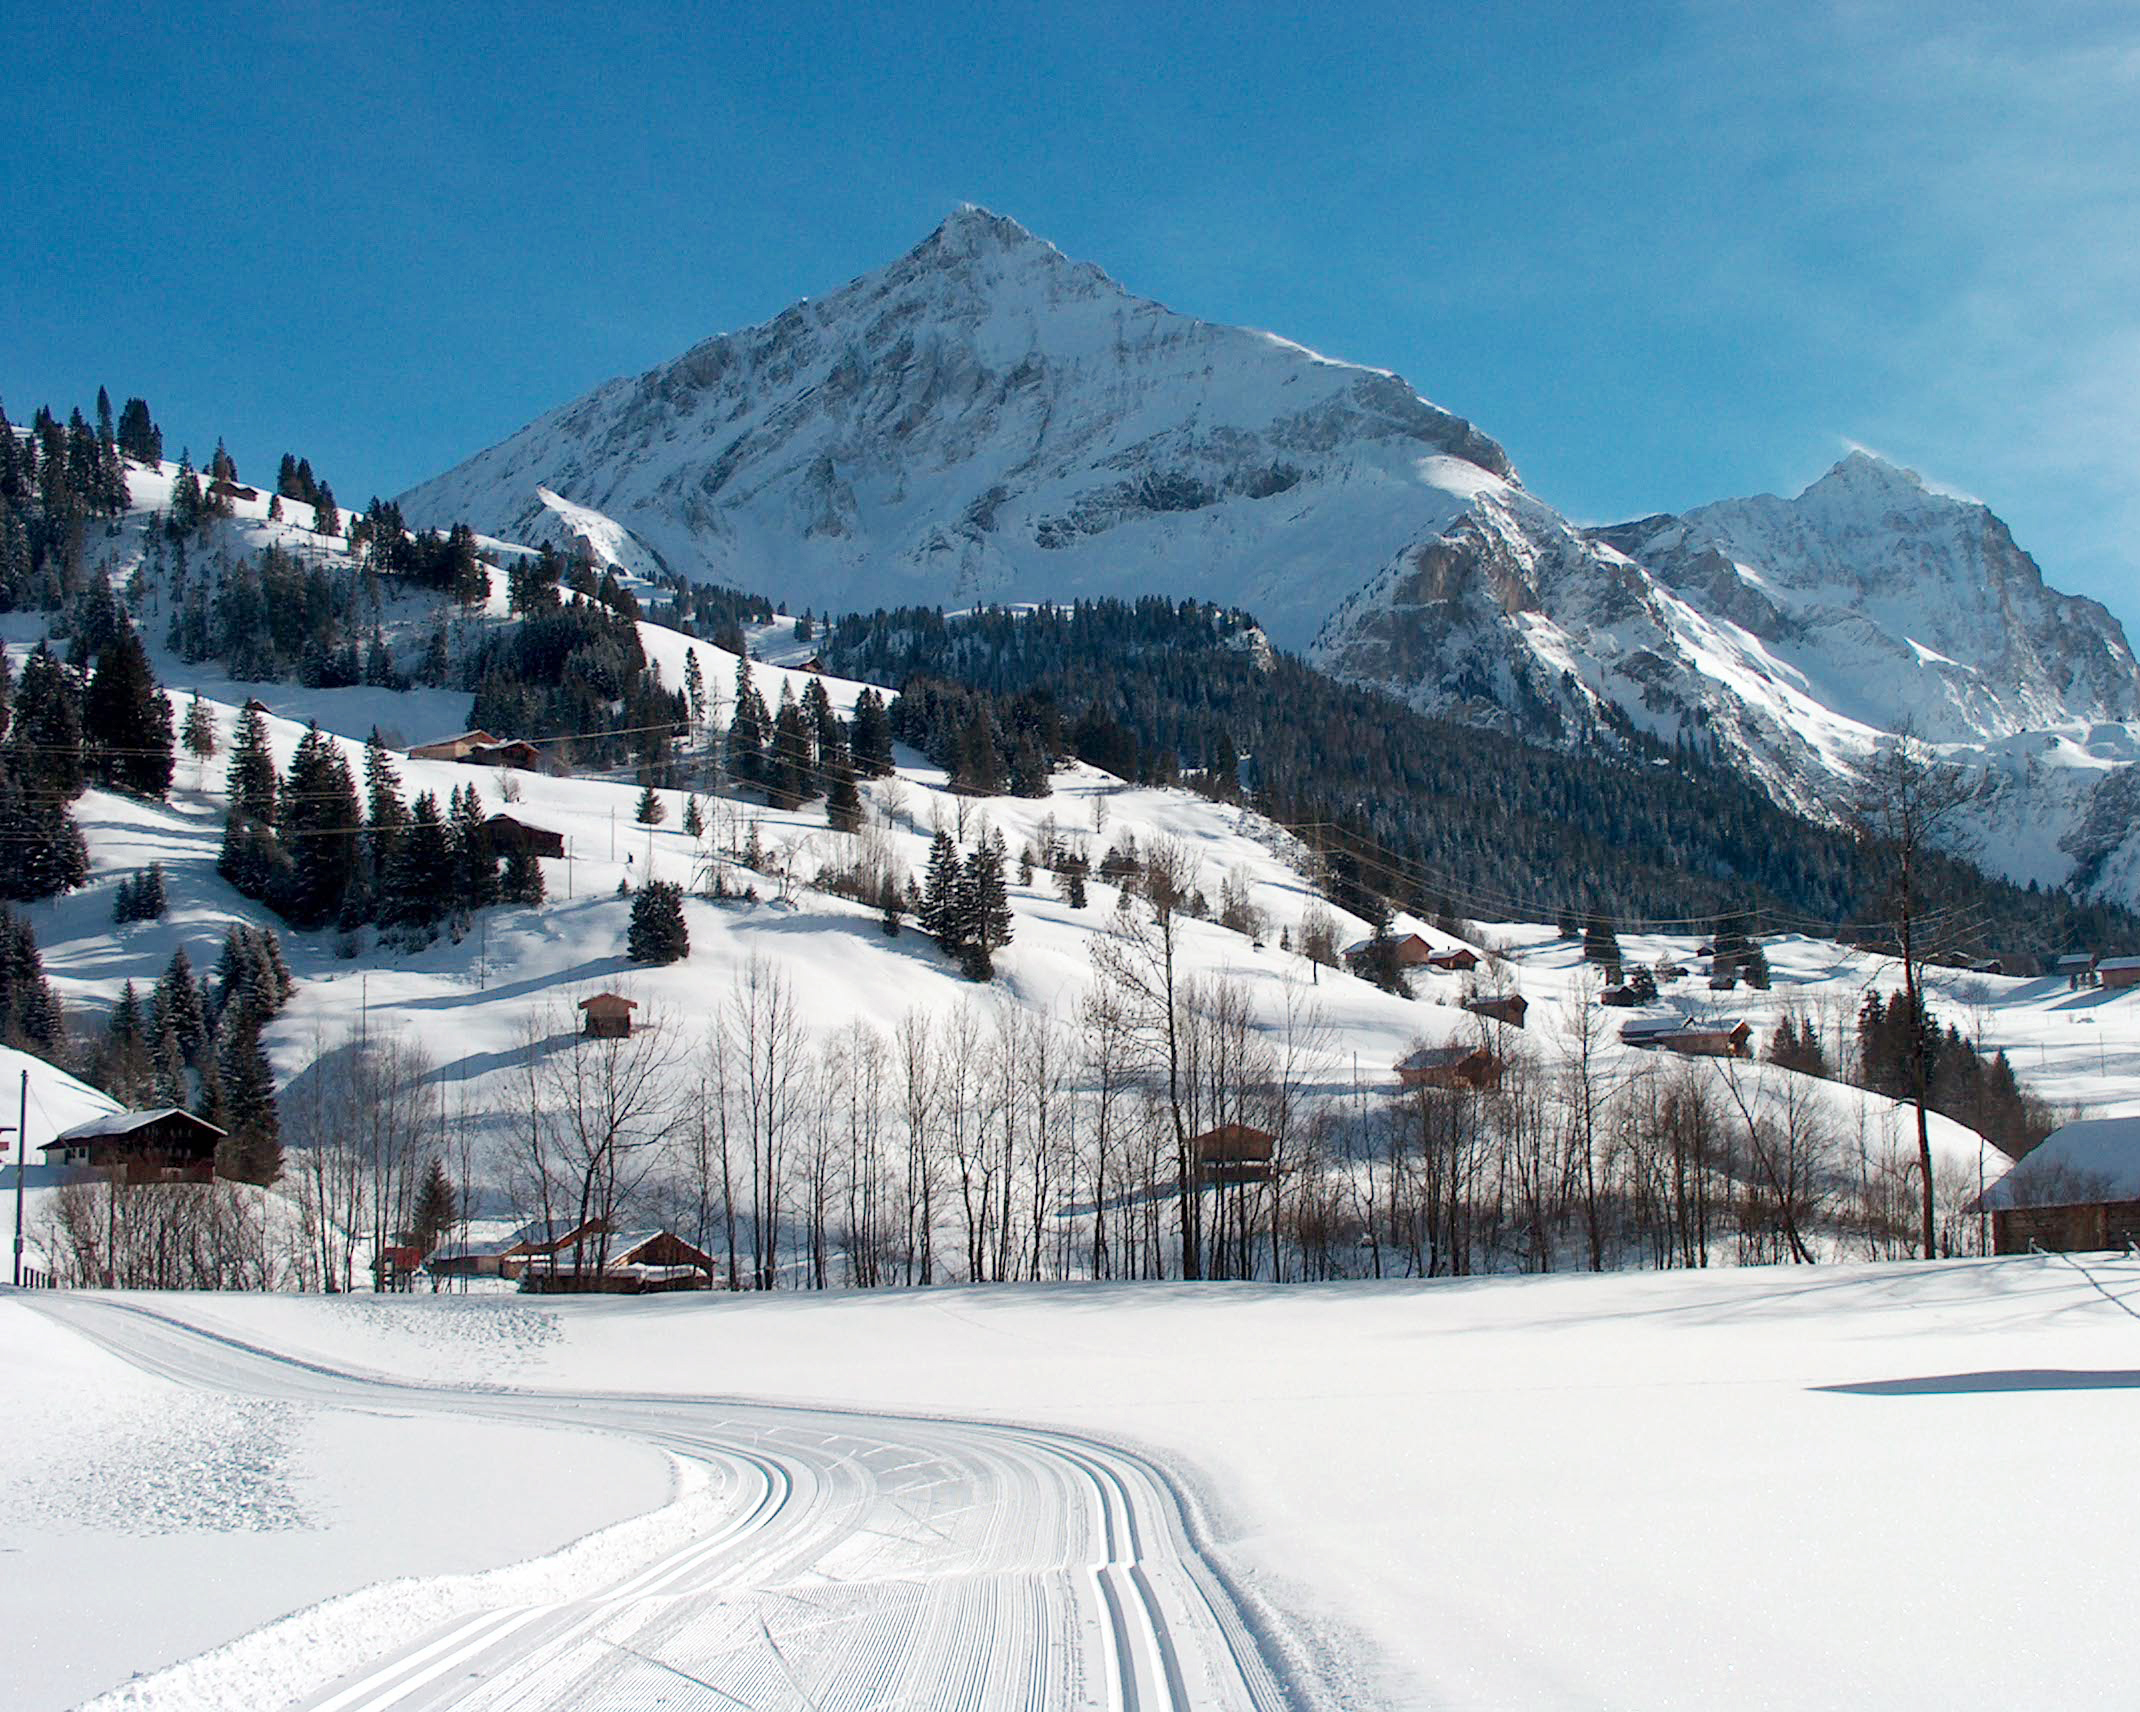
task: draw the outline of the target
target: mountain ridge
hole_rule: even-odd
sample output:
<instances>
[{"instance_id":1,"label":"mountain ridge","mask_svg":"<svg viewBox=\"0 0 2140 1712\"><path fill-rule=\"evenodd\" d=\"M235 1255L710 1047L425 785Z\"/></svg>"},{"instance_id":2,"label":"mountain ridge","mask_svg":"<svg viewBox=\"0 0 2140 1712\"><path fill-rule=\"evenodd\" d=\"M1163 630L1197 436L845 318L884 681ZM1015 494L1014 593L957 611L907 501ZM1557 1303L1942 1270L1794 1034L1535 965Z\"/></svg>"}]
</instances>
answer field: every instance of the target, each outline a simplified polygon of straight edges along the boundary
<instances>
[{"instance_id":1,"label":"mountain ridge","mask_svg":"<svg viewBox=\"0 0 2140 1712\"><path fill-rule=\"evenodd\" d=\"M1604 527L1581 527L1526 488L1505 447L1388 371L1333 360L1270 333L1206 322L1134 293L1005 217L968 203L887 266L583 396L402 497L412 523L470 522L494 535L544 539L564 515L539 489L599 516L675 569L829 611L1164 593L1253 610L1277 644L1420 707L1552 742L1583 742L1621 723L1725 755L1791 808L1837 819L1867 758L1896 730L1911 729L1977 769L2040 836L1999 858L2004 871L2048 879L2121 870L2101 838L2115 818L2089 801L2106 759L2094 727L2117 727L2115 765L2140 755L2140 670L2118 621L2098 603L2058 593L1989 507L1935 490L1905 468L1856 449L1794 498L1762 495ZM2088 847L2061 865L2044 854L2077 837Z\"/></svg>"}]
</instances>

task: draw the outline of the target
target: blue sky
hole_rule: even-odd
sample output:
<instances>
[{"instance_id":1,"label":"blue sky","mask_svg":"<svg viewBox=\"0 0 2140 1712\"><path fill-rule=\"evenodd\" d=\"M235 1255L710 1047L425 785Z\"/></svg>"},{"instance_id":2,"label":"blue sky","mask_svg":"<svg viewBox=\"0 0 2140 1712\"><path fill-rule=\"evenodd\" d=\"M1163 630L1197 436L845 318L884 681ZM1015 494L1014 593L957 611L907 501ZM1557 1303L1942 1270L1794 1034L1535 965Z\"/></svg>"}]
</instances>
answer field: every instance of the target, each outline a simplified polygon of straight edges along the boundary
<instances>
[{"instance_id":1,"label":"blue sky","mask_svg":"<svg viewBox=\"0 0 2140 1712\"><path fill-rule=\"evenodd\" d=\"M12 412L140 391L198 459L221 434L251 476L287 447L307 454L348 505L411 485L613 374L636 371L894 258L962 199L988 204L1180 311L1270 328L1331 354L1389 367L1504 441L1535 491L1581 518L1604 520L1756 491L1794 491L1857 442L1992 503L2059 586L2097 596L2140 627L2131 568L2140 512L2140 13L2128 6L1982 7L1885 4L1355 7L903 6L449 8L413 24L397 9L285 1L270 8L73 5L8 33L12 155L1 235L0 396Z\"/></svg>"}]
</instances>

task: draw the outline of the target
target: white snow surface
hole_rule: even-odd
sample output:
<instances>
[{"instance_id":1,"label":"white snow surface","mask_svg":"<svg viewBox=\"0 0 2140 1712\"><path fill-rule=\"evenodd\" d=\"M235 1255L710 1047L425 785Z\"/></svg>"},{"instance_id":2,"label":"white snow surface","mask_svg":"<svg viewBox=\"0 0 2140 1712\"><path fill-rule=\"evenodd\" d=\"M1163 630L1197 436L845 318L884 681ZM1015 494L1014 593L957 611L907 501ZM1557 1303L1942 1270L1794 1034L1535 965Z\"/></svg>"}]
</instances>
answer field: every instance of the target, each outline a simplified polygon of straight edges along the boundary
<instances>
[{"instance_id":1,"label":"white snow surface","mask_svg":"<svg viewBox=\"0 0 2140 1712\"><path fill-rule=\"evenodd\" d=\"M1170 1472L1205 1521L1214 1561L1294 1646L1318 1705L1606 1707L2080 1705L2140 1665L2121 1554L2140 1514L2114 1478L2134 1431L2140 1262L2029 1257L1927 1265L1309 1286L1004 1287L858 1294L560 1301L543 1307L558 1336L469 1343L441 1336L442 1303L396 1300L353 1314L321 1299L192 1297L147 1304L215 1331L329 1363L404 1373L438 1384L636 1396L679 1391L864 1411L850 1430L868 1440L875 1410L1031 1422L1134 1447ZM727 1596L791 1624L782 1590ZM184 1706L150 1680L128 1704ZM861 1705L852 1676L820 1705ZM1019 1622L1004 1618L995 1644L1016 1648Z\"/></svg>"}]
</instances>

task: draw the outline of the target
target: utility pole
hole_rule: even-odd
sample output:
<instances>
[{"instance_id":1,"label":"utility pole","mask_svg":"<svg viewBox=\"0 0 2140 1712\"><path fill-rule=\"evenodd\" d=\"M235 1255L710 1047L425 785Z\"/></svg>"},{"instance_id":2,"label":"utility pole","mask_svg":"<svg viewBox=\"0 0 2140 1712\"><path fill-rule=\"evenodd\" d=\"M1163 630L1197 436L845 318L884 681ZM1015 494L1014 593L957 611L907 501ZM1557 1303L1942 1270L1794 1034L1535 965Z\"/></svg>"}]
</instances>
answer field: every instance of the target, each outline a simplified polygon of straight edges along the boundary
<instances>
[{"instance_id":1,"label":"utility pole","mask_svg":"<svg viewBox=\"0 0 2140 1712\"><path fill-rule=\"evenodd\" d=\"M18 1288L22 1285L24 1244L24 1196L27 1161L27 1119L28 1073L26 1068L21 1073L19 1119L16 1133L19 1152L17 1166L13 1253L13 1285Z\"/></svg>"}]
</instances>

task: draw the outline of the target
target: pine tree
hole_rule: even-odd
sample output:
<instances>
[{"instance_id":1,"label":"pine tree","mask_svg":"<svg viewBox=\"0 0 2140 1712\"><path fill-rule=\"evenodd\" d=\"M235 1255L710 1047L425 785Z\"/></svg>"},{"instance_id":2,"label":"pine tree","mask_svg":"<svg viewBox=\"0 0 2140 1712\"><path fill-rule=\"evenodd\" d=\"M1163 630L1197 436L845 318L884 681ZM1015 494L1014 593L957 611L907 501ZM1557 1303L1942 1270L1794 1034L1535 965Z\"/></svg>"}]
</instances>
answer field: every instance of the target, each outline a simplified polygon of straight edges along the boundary
<instances>
[{"instance_id":1,"label":"pine tree","mask_svg":"<svg viewBox=\"0 0 2140 1712\"><path fill-rule=\"evenodd\" d=\"M1052 794L1052 785L1047 758L1033 734L1029 732L1022 735L1013 750L1009 780L1009 794L1023 798L1043 798Z\"/></svg>"},{"instance_id":2,"label":"pine tree","mask_svg":"<svg viewBox=\"0 0 2140 1712\"><path fill-rule=\"evenodd\" d=\"M169 534L181 537L199 528L206 514L205 500L198 476L191 465L189 453L182 451L172 489L168 523Z\"/></svg>"},{"instance_id":3,"label":"pine tree","mask_svg":"<svg viewBox=\"0 0 2140 1712\"><path fill-rule=\"evenodd\" d=\"M213 713L195 690L189 703L181 728L181 740L187 752L195 758L200 772L204 775L206 763L218 752L218 739Z\"/></svg>"},{"instance_id":4,"label":"pine tree","mask_svg":"<svg viewBox=\"0 0 2140 1712\"><path fill-rule=\"evenodd\" d=\"M0 771L0 845L5 845L9 860L0 867L0 898L33 901L56 896L81 886L89 875L89 858L86 844L65 802L49 796L34 795L13 778Z\"/></svg>"},{"instance_id":5,"label":"pine tree","mask_svg":"<svg viewBox=\"0 0 2140 1712\"><path fill-rule=\"evenodd\" d=\"M131 1107L141 1104L152 1088L155 1073L147 1022L134 982L128 979L107 1023L105 1036L97 1053L93 1073L96 1083L123 1104Z\"/></svg>"},{"instance_id":6,"label":"pine tree","mask_svg":"<svg viewBox=\"0 0 2140 1712\"><path fill-rule=\"evenodd\" d=\"M1622 956L1611 916L1593 914L1587 922L1584 935L1583 959L1602 965L1610 982L1617 983L1621 976Z\"/></svg>"},{"instance_id":7,"label":"pine tree","mask_svg":"<svg viewBox=\"0 0 2140 1712\"><path fill-rule=\"evenodd\" d=\"M861 824L863 807L852 771L843 764L833 771L827 797L827 822L833 830L850 834L857 832Z\"/></svg>"},{"instance_id":8,"label":"pine tree","mask_svg":"<svg viewBox=\"0 0 2140 1712\"><path fill-rule=\"evenodd\" d=\"M921 928L936 938L946 950L953 949L957 942L957 897L961 872L960 854L948 831L939 830L934 838L925 872L922 901L916 916Z\"/></svg>"},{"instance_id":9,"label":"pine tree","mask_svg":"<svg viewBox=\"0 0 2140 1712\"><path fill-rule=\"evenodd\" d=\"M441 1160L434 1157L426 1172L419 1190L411 1225L411 1235L419 1252L427 1258L459 1220L458 1196Z\"/></svg>"},{"instance_id":10,"label":"pine tree","mask_svg":"<svg viewBox=\"0 0 2140 1712\"><path fill-rule=\"evenodd\" d=\"M319 928L335 922L341 915L345 899L358 877L358 840L360 813L354 780L338 743L324 736L314 722L298 744L282 799L283 821L280 840L290 860L289 890L280 903L281 912L298 928Z\"/></svg>"},{"instance_id":11,"label":"pine tree","mask_svg":"<svg viewBox=\"0 0 2140 1712\"><path fill-rule=\"evenodd\" d=\"M454 900L460 911L471 912L493 905L499 898L498 857L490 838L479 796L472 782L451 794L448 833L455 871Z\"/></svg>"},{"instance_id":12,"label":"pine tree","mask_svg":"<svg viewBox=\"0 0 2140 1712\"><path fill-rule=\"evenodd\" d=\"M65 1041L61 1006L47 979L33 929L26 919L0 908L0 1042L50 1058Z\"/></svg>"},{"instance_id":13,"label":"pine tree","mask_svg":"<svg viewBox=\"0 0 2140 1712\"><path fill-rule=\"evenodd\" d=\"M390 872L408 817L397 770L376 725L367 740L364 765L366 797L366 851L375 890L384 884L385 876Z\"/></svg>"},{"instance_id":14,"label":"pine tree","mask_svg":"<svg viewBox=\"0 0 2140 1712\"><path fill-rule=\"evenodd\" d=\"M417 796L387 880L380 916L390 924L424 930L436 922L452 901L454 877L452 854L435 795L427 791Z\"/></svg>"},{"instance_id":15,"label":"pine tree","mask_svg":"<svg viewBox=\"0 0 2140 1712\"><path fill-rule=\"evenodd\" d=\"M765 749L771 722L765 701L752 680L748 658L738 657L734 707L727 736L727 761L731 776L741 785L756 786L765 781Z\"/></svg>"},{"instance_id":16,"label":"pine tree","mask_svg":"<svg viewBox=\"0 0 2140 1712\"><path fill-rule=\"evenodd\" d=\"M1008 946L1013 937L1013 918L1004 870L1008 857L1006 842L999 828L992 830L976 849L968 865L974 876L974 921L979 938L992 951Z\"/></svg>"},{"instance_id":17,"label":"pine tree","mask_svg":"<svg viewBox=\"0 0 2140 1712\"><path fill-rule=\"evenodd\" d=\"M117 635L102 651L83 698L83 724L93 775L107 787L154 800L167 799L173 770L173 737L170 703L158 687L139 637L122 621Z\"/></svg>"},{"instance_id":18,"label":"pine tree","mask_svg":"<svg viewBox=\"0 0 2140 1712\"><path fill-rule=\"evenodd\" d=\"M808 724L789 684L784 684L773 728L772 752L766 788L769 804L790 808L817 796Z\"/></svg>"},{"instance_id":19,"label":"pine tree","mask_svg":"<svg viewBox=\"0 0 2140 1712\"><path fill-rule=\"evenodd\" d=\"M316 533L337 538L342 532L341 518L330 486L323 482L318 485L315 506L316 518L315 527Z\"/></svg>"},{"instance_id":20,"label":"pine tree","mask_svg":"<svg viewBox=\"0 0 2140 1712\"><path fill-rule=\"evenodd\" d=\"M73 676L45 642L40 642L27 660L14 699L9 731L9 769L24 791L34 796L70 800L79 795L85 781L80 702Z\"/></svg>"},{"instance_id":21,"label":"pine tree","mask_svg":"<svg viewBox=\"0 0 2140 1712\"><path fill-rule=\"evenodd\" d=\"M161 462L162 436L152 417L146 401L138 397L130 397L120 412L115 436L117 445L125 454L146 465L155 466Z\"/></svg>"},{"instance_id":22,"label":"pine tree","mask_svg":"<svg viewBox=\"0 0 2140 1712\"><path fill-rule=\"evenodd\" d=\"M1066 904L1072 909L1081 910L1087 907L1088 901L1086 878L1088 863L1082 855L1072 855L1062 859L1057 872L1057 886Z\"/></svg>"},{"instance_id":23,"label":"pine tree","mask_svg":"<svg viewBox=\"0 0 2140 1712\"><path fill-rule=\"evenodd\" d=\"M887 873L881 881L878 900L882 912L881 923L883 933L888 937L898 937L907 906L906 893L896 878Z\"/></svg>"},{"instance_id":24,"label":"pine tree","mask_svg":"<svg viewBox=\"0 0 2140 1712\"><path fill-rule=\"evenodd\" d=\"M638 824L652 826L660 825L667 819L667 808L650 779L644 784L635 809L635 819Z\"/></svg>"},{"instance_id":25,"label":"pine tree","mask_svg":"<svg viewBox=\"0 0 2140 1712\"><path fill-rule=\"evenodd\" d=\"M893 770L892 734L883 699L873 687L860 692L855 706L850 743L855 770L863 777L887 777Z\"/></svg>"},{"instance_id":26,"label":"pine tree","mask_svg":"<svg viewBox=\"0 0 2140 1712\"><path fill-rule=\"evenodd\" d=\"M529 906L540 905L546 897L546 888L539 860L523 846L515 845L508 851L500 891L501 902Z\"/></svg>"},{"instance_id":27,"label":"pine tree","mask_svg":"<svg viewBox=\"0 0 2140 1712\"><path fill-rule=\"evenodd\" d=\"M240 713L226 778L226 792L232 814L268 827L276 824L279 777L269 743L265 716L249 703Z\"/></svg>"},{"instance_id":28,"label":"pine tree","mask_svg":"<svg viewBox=\"0 0 2140 1712\"><path fill-rule=\"evenodd\" d=\"M222 1099L228 1115L228 1134L222 1148L229 1161L228 1176L251 1183L272 1184L282 1173L282 1151L279 1135L279 1114L272 1072L260 1041L258 1021L243 1014L225 1039L218 1055Z\"/></svg>"},{"instance_id":29,"label":"pine tree","mask_svg":"<svg viewBox=\"0 0 2140 1712\"><path fill-rule=\"evenodd\" d=\"M177 950L151 993L151 1028L158 1035L170 1034L185 1064L195 1063L208 1036L204 1001L183 946Z\"/></svg>"},{"instance_id":30,"label":"pine tree","mask_svg":"<svg viewBox=\"0 0 2140 1712\"><path fill-rule=\"evenodd\" d=\"M706 830L703 812L698 795L687 794L681 825L683 832L695 841L702 838Z\"/></svg>"},{"instance_id":31,"label":"pine tree","mask_svg":"<svg viewBox=\"0 0 2140 1712\"><path fill-rule=\"evenodd\" d=\"M672 881L649 880L634 896L627 939L627 955L632 961L660 965L680 961L689 955L688 925L684 916L682 886Z\"/></svg>"},{"instance_id":32,"label":"pine tree","mask_svg":"<svg viewBox=\"0 0 2140 1712\"><path fill-rule=\"evenodd\" d=\"M267 520L280 522L284 520L284 510L282 496L279 492L270 495L267 512Z\"/></svg>"}]
</instances>

